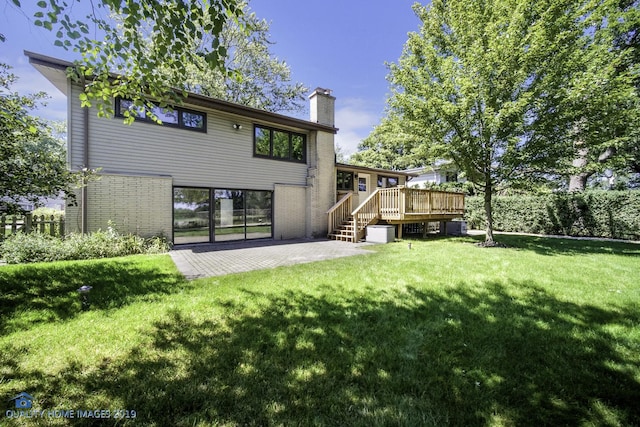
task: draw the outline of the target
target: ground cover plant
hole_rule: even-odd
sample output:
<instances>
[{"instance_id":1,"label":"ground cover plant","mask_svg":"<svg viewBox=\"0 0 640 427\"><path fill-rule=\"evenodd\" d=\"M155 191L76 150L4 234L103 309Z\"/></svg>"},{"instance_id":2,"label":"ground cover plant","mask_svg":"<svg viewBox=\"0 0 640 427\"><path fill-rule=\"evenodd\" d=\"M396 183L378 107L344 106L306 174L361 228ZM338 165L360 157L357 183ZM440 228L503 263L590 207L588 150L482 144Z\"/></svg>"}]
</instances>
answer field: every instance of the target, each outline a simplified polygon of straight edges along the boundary
<instances>
[{"instance_id":1,"label":"ground cover plant","mask_svg":"<svg viewBox=\"0 0 640 427\"><path fill-rule=\"evenodd\" d=\"M500 235L509 248L479 248L474 238L416 240L377 246L370 255L186 282L179 276L167 255L139 256L102 260L0 267L0 397L7 403L0 416L6 425L94 425L95 419L9 419L10 398L24 391L34 396L34 409L135 409L137 418L120 420L118 425L183 426L240 425L640 425L640 245ZM84 282L94 285L91 310L82 312L74 290Z\"/></svg>"}]
</instances>

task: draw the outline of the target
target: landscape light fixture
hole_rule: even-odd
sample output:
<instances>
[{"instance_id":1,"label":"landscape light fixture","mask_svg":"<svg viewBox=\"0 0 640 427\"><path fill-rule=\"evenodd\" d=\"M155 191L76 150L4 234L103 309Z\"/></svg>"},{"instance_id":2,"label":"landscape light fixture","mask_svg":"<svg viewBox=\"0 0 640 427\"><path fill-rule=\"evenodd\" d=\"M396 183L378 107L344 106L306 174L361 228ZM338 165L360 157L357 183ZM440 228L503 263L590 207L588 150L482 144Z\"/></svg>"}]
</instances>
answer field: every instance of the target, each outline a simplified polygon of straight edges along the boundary
<instances>
[{"instance_id":1,"label":"landscape light fixture","mask_svg":"<svg viewBox=\"0 0 640 427\"><path fill-rule=\"evenodd\" d=\"M81 304L82 310L85 311L89 309L90 306L89 295L90 290L91 292L92 286L84 285L78 289L77 288L77 292L80 294Z\"/></svg>"}]
</instances>

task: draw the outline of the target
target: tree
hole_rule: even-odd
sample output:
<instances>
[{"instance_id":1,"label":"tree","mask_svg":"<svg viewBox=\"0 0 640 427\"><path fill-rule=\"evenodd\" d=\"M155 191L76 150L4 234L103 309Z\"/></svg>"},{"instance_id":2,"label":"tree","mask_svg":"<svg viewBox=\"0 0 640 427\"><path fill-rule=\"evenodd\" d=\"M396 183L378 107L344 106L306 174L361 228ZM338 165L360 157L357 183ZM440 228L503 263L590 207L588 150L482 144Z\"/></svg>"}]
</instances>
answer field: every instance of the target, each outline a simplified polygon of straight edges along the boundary
<instances>
[{"instance_id":1,"label":"tree","mask_svg":"<svg viewBox=\"0 0 640 427\"><path fill-rule=\"evenodd\" d=\"M219 37L221 46L228 52L223 65L223 70L234 70L236 76L232 76L220 69L208 67L203 57L197 57L193 63L186 64L186 72L184 84L180 87L189 91L267 111L276 112L301 111L305 106L304 102L308 88L301 83L292 83L289 65L270 54L269 47L272 43L269 38L269 25L266 20L259 19L249 8L246 2L242 1L237 4L244 18L243 26L232 20L225 23ZM197 50L201 44L199 40L192 40L192 49ZM167 68L161 68L162 72L170 74L171 70Z\"/></svg>"},{"instance_id":2,"label":"tree","mask_svg":"<svg viewBox=\"0 0 640 427\"><path fill-rule=\"evenodd\" d=\"M43 93L23 96L11 91L11 86L16 80L15 75L11 74L7 65L0 63L0 210L7 212L20 212L19 201L28 201L37 206L42 196L58 196L61 191L73 196L72 188L76 181L75 175L67 170L64 145L55 135L55 130L40 119L30 115L30 110L36 107L47 96Z\"/></svg>"},{"instance_id":3,"label":"tree","mask_svg":"<svg viewBox=\"0 0 640 427\"><path fill-rule=\"evenodd\" d=\"M426 160L425 153L420 151L423 142L419 132L415 132L410 122L402 119L396 115L391 114L382 121L358 146L358 151L350 157L349 163L355 165L394 170L402 170L423 165Z\"/></svg>"},{"instance_id":4,"label":"tree","mask_svg":"<svg viewBox=\"0 0 640 427\"><path fill-rule=\"evenodd\" d=\"M178 0L97 0L91 3L91 12L83 19L76 19L73 12L80 0L44 0L36 2L40 10L34 14L34 24L56 33L55 45L67 50L71 49L83 55L69 75L85 84L85 91L80 95L83 106L98 106L98 115L111 115L112 109L111 98L117 96L141 101L151 98L167 103L179 103L182 94L168 91L167 88L182 88L188 65L200 60L208 67L224 73L232 72L225 65L227 50L222 44L220 35L226 23L232 21L237 23L240 30L244 28L242 10L239 6L239 0L202 0L198 1ZM155 71L162 67L171 71L160 75ZM115 15L125 17L117 23L111 17ZM200 43L197 50L192 49L194 40ZM15 6L21 7L19 0L11 0ZM91 34L98 34L104 37L93 39ZM115 72L119 77L113 78Z\"/></svg>"},{"instance_id":5,"label":"tree","mask_svg":"<svg viewBox=\"0 0 640 427\"><path fill-rule=\"evenodd\" d=\"M483 193L486 216L486 245L493 245L492 195L502 185L542 174L550 168L554 170L570 155L571 146L562 140L554 140L549 136L555 132L564 134L568 121L560 107L562 87L568 83L564 67L575 62L576 48L582 35L579 19L587 11L574 0L473 0L433 0L430 6L415 5L414 9L422 21L420 33L411 33L399 62L390 66L390 80L393 86L390 106L393 112L413 124L423 138L422 149L432 157L452 159L471 182Z\"/></svg>"},{"instance_id":6,"label":"tree","mask_svg":"<svg viewBox=\"0 0 640 427\"><path fill-rule=\"evenodd\" d=\"M583 18L584 30L578 63L581 68L575 68L567 93L568 104L564 108L575 113L571 134L573 138L575 153L571 166L569 184L569 191L583 191L590 176L608 169L623 173L633 171L637 165L640 115L640 105L638 94L640 87L640 78L638 66L640 58L640 15L638 11L639 1L621 0L609 0Z\"/></svg>"}]
</instances>

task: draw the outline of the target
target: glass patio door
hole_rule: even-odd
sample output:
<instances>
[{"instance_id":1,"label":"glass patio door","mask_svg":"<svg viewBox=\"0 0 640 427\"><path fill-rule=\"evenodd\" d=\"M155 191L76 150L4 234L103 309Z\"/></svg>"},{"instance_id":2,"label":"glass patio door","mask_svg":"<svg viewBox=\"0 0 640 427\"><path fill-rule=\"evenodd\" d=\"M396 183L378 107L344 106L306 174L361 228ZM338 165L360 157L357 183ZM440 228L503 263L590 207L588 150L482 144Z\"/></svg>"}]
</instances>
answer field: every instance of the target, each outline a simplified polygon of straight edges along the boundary
<instances>
[{"instance_id":1,"label":"glass patio door","mask_svg":"<svg viewBox=\"0 0 640 427\"><path fill-rule=\"evenodd\" d=\"M219 242L225 241L242 240L246 239L244 203L244 192L239 190L214 190L214 197L215 210L214 219L215 228L214 235L214 241Z\"/></svg>"}]
</instances>

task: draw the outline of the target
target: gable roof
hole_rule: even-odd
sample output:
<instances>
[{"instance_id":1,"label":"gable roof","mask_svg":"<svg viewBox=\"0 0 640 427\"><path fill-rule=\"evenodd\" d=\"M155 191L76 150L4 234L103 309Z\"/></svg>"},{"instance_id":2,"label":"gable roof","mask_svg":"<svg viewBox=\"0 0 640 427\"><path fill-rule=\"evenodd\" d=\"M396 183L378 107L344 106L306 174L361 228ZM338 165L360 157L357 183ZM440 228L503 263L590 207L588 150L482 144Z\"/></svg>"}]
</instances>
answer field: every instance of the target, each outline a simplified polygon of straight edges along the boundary
<instances>
[{"instance_id":1,"label":"gable roof","mask_svg":"<svg viewBox=\"0 0 640 427\"><path fill-rule=\"evenodd\" d=\"M237 115L253 119L302 129L310 131L322 131L337 134L338 128L309 121L295 118L250 107L189 92L184 100L185 104L193 105ZM35 68L57 88L63 93L68 96L68 86L66 70L75 65L71 62L25 50L24 53L29 59L30 64Z\"/></svg>"}]
</instances>

